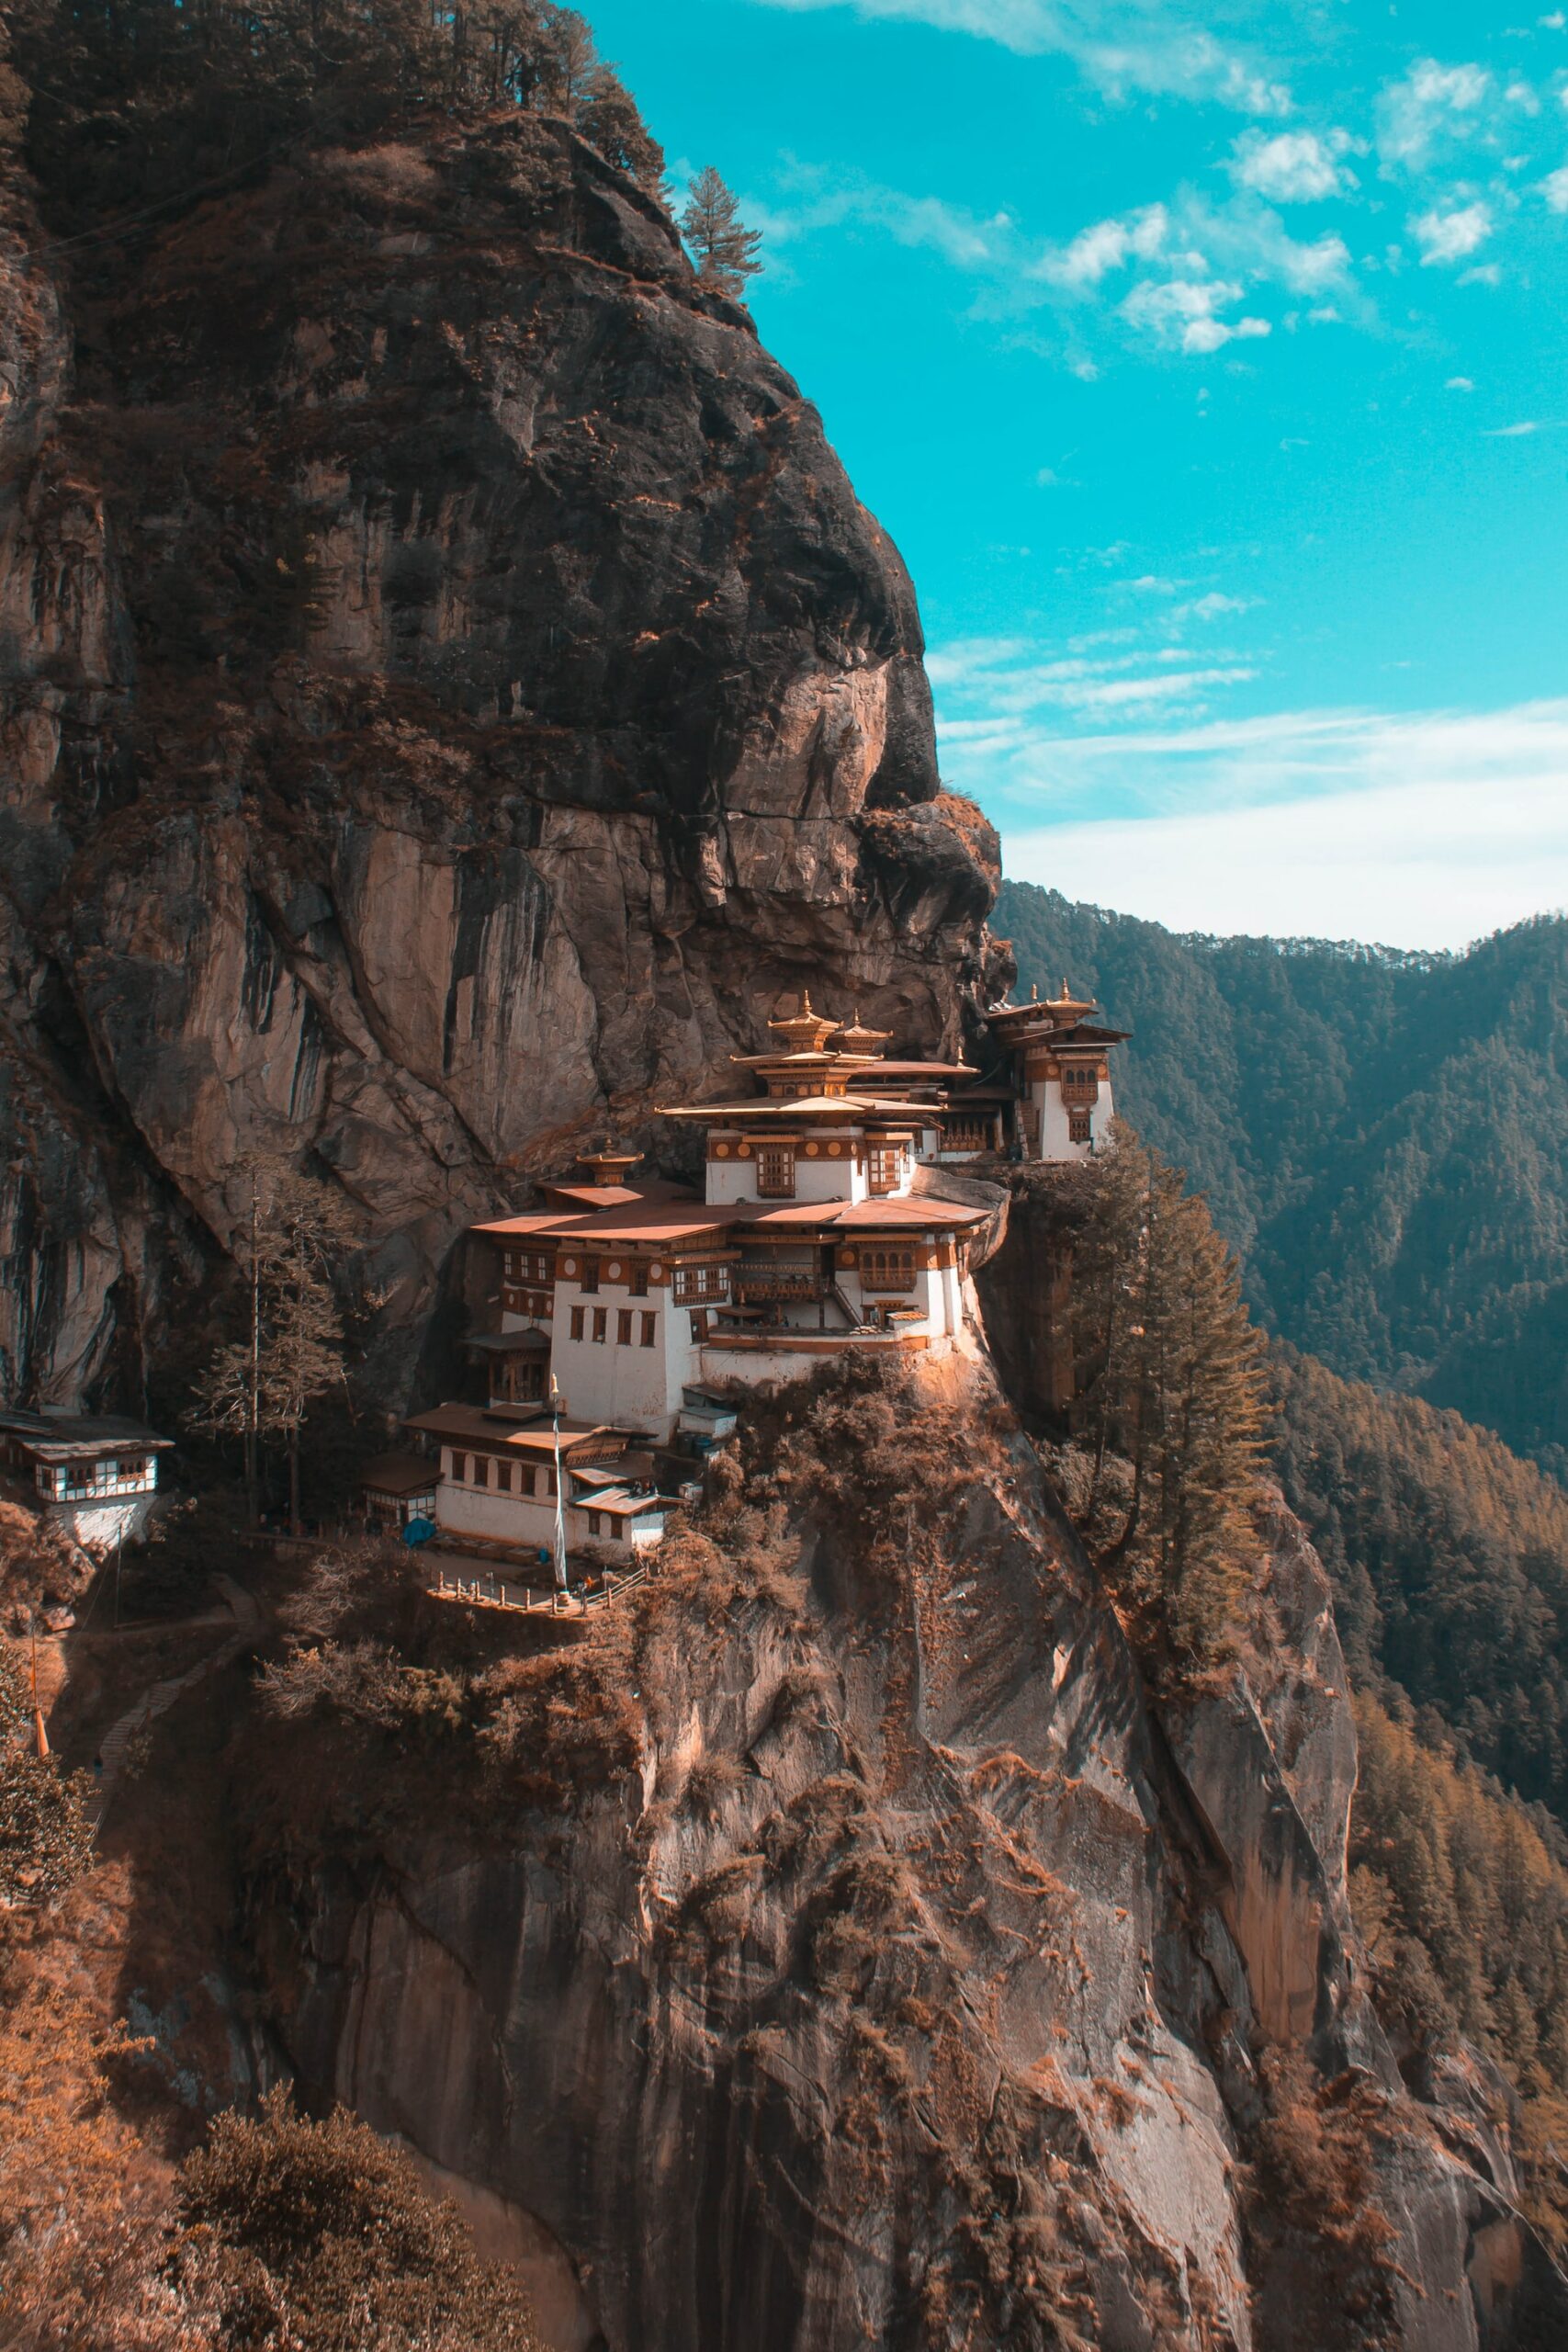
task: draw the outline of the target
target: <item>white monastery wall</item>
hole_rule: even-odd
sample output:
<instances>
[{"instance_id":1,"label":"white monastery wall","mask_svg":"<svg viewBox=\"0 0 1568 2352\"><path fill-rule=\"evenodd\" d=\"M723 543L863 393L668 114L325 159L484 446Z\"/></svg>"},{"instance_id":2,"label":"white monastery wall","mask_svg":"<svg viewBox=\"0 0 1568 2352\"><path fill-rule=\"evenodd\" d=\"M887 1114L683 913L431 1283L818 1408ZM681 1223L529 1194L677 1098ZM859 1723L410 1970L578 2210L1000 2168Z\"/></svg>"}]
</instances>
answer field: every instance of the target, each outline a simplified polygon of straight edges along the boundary
<instances>
[{"instance_id":1,"label":"white monastery wall","mask_svg":"<svg viewBox=\"0 0 1568 2352\"><path fill-rule=\"evenodd\" d=\"M48 1506L52 1522L89 1552L102 1553L120 1543L141 1543L157 1497L150 1491L130 1496Z\"/></svg>"},{"instance_id":2,"label":"white monastery wall","mask_svg":"<svg viewBox=\"0 0 1568 2352\"><path fill-rule=\"evenodd\" d=\"M1095 1149L1105 1148L1113 1114L1111 1082L1102 1080L1090 1114L1092 1141L1086 1144L1072 1141L1069 1131L1069 1114L1055 1080L1036 1081L1029 1088L1029 1097L1041 1112L1041 1159L1046 1160L1076 1160L1089 1158Z\"/></svg>"}]
</instances>

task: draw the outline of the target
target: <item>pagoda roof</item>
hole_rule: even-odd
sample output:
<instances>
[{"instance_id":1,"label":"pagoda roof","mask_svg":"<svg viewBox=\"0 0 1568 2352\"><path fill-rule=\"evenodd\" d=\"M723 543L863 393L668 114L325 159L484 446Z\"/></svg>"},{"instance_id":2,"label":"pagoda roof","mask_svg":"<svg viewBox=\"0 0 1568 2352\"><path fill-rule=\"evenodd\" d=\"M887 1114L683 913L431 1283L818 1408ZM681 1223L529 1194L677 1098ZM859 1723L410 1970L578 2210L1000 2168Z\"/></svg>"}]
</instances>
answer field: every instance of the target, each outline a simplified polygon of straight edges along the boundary
<instances>
[{"instance_id":1,"label":"pagoda roof","mask_svg":"<svg viewBox=\"0 0 1568 2352\"><path fill-rule=\"evenodd\" d=\"M781 1204L744 1201L703 1204L682 1218L611 1211L593 1216L558 1216L477 1227L476 1231L492 1234L514 1230L518 1223L561 1242L638 1243L665 1247L710 1233L731 1234L742 1227L749 1231L840 1230L857 1227L954 1228L981 1222L988 1211L958 1207L926 1195L894 1195L856 1203L830 1201Z\"/></svg>"},{"instance_id":2,"label":"pagoda roof","mask_svg":"<svg viewBox=\"0 0 1568 2352\"><path fill-rule=\"evenodd\" d=\"M976 1066L966 1063L881 1059L874 1066L877 1080L890 1079L899 1082L927 1080L935 1083L952 1080L965 1083L977 1079L981 1073Z\"/></svg>"},{"instance_id":3,"label":"pagoda roof","mask_svg":"<svg viewBox=\"0 0 1568 2352\"><path fill-rule=\"evenodd\" d=\"M657 1203L694 1199L693 1188L667 1180L652 1180L634 1184L610 1184L583 1182L547 1182L540 1188L554 1199L581 1203L586 1207L622 1206L636 1203Z\"/></svg>"},{"instance_id":4,"label":"pagoda roof","mask_svg":"<svg viewBox=\"0 0 1568 2352\"><path fill-rule=\"evenodd\" d=\"M541 1406L536 1415L523 1423L482 1408L457 1403L445 1403L431 1410L407 1418L404 1427L445 1440L498 1450L553 1454L557 1431L547 1408ZM592 1424L561 1415L558 1434L563 1454L587 1443L626 1446L633 1435L610 1424Z\"/></svg>"},{"instance_id":5,"label":"pagoda roof","mask_svg":"<svg viewBox=\"0 0 1568 2352\"><path fill-rule=\"evenodd\" d=\"M761 1117L775 1119L803 1116L821 1117L830 1115L853 1122L887 1113L908 1114L908 1104L903 1100L885 1100L848 1094L840 1096L822 1094L795 1097L752 1097L743 1101L664 1108L659 1114L668 1118L701 1120L710 1124L743 1122Z\"/></svg>"},{"instance_id":6,"label":"pagoda roof","mask_svg":"<svg viewBox=\"0 0 1568 2352\"><path fill-rule=\"evenodd\" d=\"M547 1234L560 1238L595 1238L610 1240L670 1241L715 1227L725 1222L725 1206L694 1202L689 1212L682 1213L671 1205L613 1206L592 1212L570 1208L478 1225L470 1230L502 1238Z\"/></svg>"},{"instance_id":7,"label":"pagoda roof","mask_svg":"<svg viewBox=\"0 0 1568 2352\"><path fill-rule=\"evenodd\" d=\"M804 994L800 1012L796 1015L770 1019L768 1027L789 1040L792 1047L818 1051L828 1037L836 1032L840 1025L836 1019L813 1013L808 989Z\"/></svg>"},{"instance_id":8,"label":"pagoda roof","mask_svg":"<svg viewBox=\"0 0 1568 2352\"><path fill-rule=\"evenodd\" d=\"M929 1229L956 1229L982 1223L991 1213L988 1209L963 1207L921 1194L873 1198L857 1203L797 1204L776 1207L741 1204L750 1229L795 1230L806 1227L838 1230Z\"/></svg>"},{"instance_id":9,"label":"pagoda roof","mask_svg":"<svg viewBox=\"0 0 1568 2352\"><path fill-rule=\"evenodd\" d=\"M1052 1033L1043 1042L1055 1048L1107 1045L1125 1041L1133 1034L1108 1027L1086 1023L1077 1023L1068 1029Z\"/></svg>"}]
</instances>

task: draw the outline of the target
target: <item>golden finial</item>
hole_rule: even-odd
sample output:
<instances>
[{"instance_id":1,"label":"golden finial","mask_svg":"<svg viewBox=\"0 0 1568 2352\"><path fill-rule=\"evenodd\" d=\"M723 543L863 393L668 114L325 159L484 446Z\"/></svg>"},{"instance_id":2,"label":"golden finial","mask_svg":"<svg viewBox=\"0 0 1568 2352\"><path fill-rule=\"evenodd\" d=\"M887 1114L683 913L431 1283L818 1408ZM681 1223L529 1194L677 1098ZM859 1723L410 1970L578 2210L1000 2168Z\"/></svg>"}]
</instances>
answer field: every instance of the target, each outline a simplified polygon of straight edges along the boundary
<instances>
[{"instance_id":1,"label":"golden finial","mask_svg":"<svg viewBox=\"0 0 1568 2352\"><path fill-rule=\"evenodd\" d=\"M1031 1002L1038 1002L1038 988L1037 984L1032 984L1031 990Z\"/></svg>"},{"instance_id":2,"label":"golden finial","mask_svg":"<svg viewBox=\"0 0 1568 2352\"><path fill-rule=\"evenodd\" d=\"M804 1015L809 1016L812 1012L812 1009L808 988L804 991L802 1010Z\"/></svg>"}]
</instances>

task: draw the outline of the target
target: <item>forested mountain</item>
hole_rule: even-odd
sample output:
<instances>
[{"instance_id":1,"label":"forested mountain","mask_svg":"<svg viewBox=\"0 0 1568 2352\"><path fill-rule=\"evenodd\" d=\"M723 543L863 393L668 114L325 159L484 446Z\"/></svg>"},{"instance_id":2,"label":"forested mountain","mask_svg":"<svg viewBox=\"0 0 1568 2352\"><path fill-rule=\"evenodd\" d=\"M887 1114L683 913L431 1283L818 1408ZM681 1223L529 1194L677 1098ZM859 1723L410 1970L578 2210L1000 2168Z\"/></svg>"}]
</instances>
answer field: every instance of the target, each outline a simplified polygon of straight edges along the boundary
<instances>
[{"instance_id":1,"label":"forested mountain","mask_svg":"<svg viewBox=\"0 0 1568 2352\"><path fill-rule=\"evenodd\" d=\"M1118 1058L1118 1105L1150 1143L1186 1170L1246 1260L1249 1297L1265 1325L1339 1371L1453 1407L1561 1473L1568 1459L1568 921L1542 918L1481 942L1463 956L1426 956L1326 943L1182 935L1021 883L1004 883L993 926L1014 942L1022 989L1069 978L1134 1035Z\"/></svg>"}]
</instances>

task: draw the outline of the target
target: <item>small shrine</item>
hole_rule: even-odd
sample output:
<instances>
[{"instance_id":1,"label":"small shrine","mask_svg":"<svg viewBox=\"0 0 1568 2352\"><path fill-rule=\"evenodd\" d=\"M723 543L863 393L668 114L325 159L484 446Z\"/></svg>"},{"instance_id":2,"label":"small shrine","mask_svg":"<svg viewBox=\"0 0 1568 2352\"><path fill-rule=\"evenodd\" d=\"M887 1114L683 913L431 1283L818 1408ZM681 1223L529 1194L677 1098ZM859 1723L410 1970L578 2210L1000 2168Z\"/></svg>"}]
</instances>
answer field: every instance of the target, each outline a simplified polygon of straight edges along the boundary
<instances>
[{"instance_id":1,"label":"small shrine","mask_svg":"<svg viewBox=\"0 0 1568 2352\"><path fill-rule=\"evenodd\" d=\"M156 1498L159 1455L173 1450L174 1442L132 1420L114 1416L83 1415L48 1408L34 1410L15 1408L0 1410L0 1462L31 1479L38 1498L51 1519L87 1550L101 1554L120 1543L141 1541Z\"/></svg>"},{"instance_id":2,"label":"small shrine","mask_svg":"<svg viewBox=\"0 0 1568 2352\"><path fill-rule=\"evenodd\" d=\"M1091 1018L1099 1010L1094 1001L1076 997L1064 978L1059 997L1041 1001L1033 989L1028 1004L997 1006L986 1016L988 1031L1008 1058L1010 1090L1016 1103L1016 1131L1021 1158L1032 1160L1065 1160L1088 1158L1105 1144L1114 1114L1109 1056L1131 1034L1100 1024Z\"/></svg>"}]
</instances>

